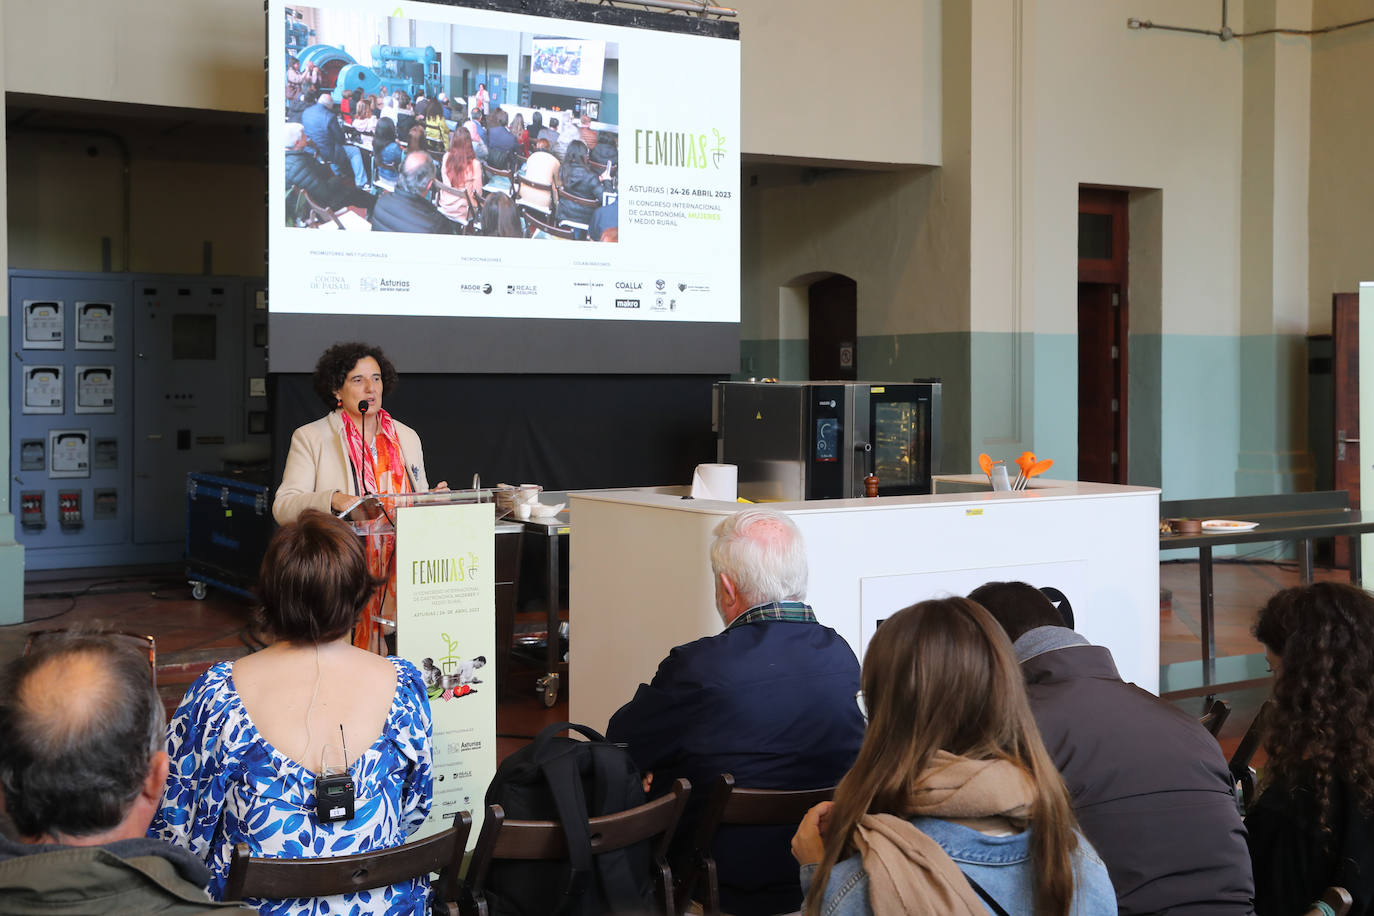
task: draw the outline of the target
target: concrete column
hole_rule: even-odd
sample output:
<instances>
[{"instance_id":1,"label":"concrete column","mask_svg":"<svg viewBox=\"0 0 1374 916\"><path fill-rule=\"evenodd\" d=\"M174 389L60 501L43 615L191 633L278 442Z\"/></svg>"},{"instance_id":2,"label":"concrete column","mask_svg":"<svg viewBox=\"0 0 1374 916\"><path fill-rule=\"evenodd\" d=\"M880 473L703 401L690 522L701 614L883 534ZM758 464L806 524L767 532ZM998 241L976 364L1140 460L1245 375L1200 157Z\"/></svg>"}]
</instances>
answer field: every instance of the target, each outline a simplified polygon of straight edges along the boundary
<instances>
[{"instance_id":1,"label":"concrete column","mask_svg":"<svg viewBox=\"0 0 1374 916\"><path fill-rule=\"evenodd\" d=\"M15 539L15 522L10 501L10 426L8 382L9 375L8 366L0 374L0 442L7 443L0 451L0 516L0 624L14 623L23 620L24 549ZM8 310L9 306L8 285L6 281L4 295L0 297L0 352L10 353ZM0 226L0 276L8 277L8 225L3 222ZM4 35L4 13L0 11L0 98L3 98L5 86ZM0 118L0 162L8 151L4 120ZM7 185L0 181L0 212L7 212Z\"/></svg>"},{"instance_id":2,"label":"concrete column","mask_svg":"<svg viewBox=\"0 0 1374 916\"><path fill-rule=\"evenodd\" d=\"M1235 491L1241 495L1302 491L1312 487L1313 467L1306 439L1306 335L1308 324L1308 215L1311 103L1311 47L1309 38L1271 35L1245 40L1243 71L1243 154L1241 180L1241 420ZM1247 32L1279 26L1305 28L1311 24L1311 0L1250 0L1244 6L1244 27Z\"/></svg>"},{"instance_id":3,"label":"concrete column","mask_svg":"<svg viewBox=\"0 0 1374 916\"><path fill-rule=\"evenodd\" d=\"M970 232L969 269L970 381L972 431L970 463L979 451L1009 461L1025 449L1037 447L1033 403L1041 394L1035 372L1034 328L1028 271L1032 261L1027 221L1023 143L1026 137L1028 95L1024 81L1031 70L1024 57L1028 49L1027 31L1034 5L1033 0L976 0L969 4L972 36L968 78L969 160L966 174Z\"/></svg>"}]
</instances>

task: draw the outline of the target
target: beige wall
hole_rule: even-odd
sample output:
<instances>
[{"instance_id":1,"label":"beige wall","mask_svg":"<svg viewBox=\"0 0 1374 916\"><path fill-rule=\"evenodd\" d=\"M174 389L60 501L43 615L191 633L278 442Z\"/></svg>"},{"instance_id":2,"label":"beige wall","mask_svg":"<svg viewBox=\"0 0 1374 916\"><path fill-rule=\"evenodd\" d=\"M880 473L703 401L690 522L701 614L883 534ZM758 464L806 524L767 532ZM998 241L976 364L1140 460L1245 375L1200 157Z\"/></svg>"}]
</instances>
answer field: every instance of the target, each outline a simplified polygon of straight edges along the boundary
<instances>
[{"instance_id":1,"label":"beige wall","mask_svg":"<svg viewBox=\"0 0 1374 916\"><path fill-rule=\"evenodd\" d=\"M186 160L132 137L130 170L129 271L198 274L204 270L204 242L212 243L212 272L223 275L263 276L265 271L266 224L264 215L265 171L260 167L240 163ZM14 131L7 137L9 262L11 268L96 271L102 269L102 238L110 238L112 270L123 270L125 223L121 157L117 144L99 136L62 136ZM213 144L213 131L206 132L205 146Z\"/></svg>"},{"instance_id":2,"label":"beige wall","mask_svg":"<svg viewBox=\"0 0 1374 916\"><path fill-rule=\"evenodd\" d=\"M263 111L264 14L261 3L250 0L178 0L156 3L143 0L3 0L6 91L133 103L252 112Z\"/></svg>"},{"instance_id":3,"label":"beige wall","mask_svg":"<svg viewBox=\"0 0 1374 916\"><path fill-rule=\"evenodd\" d=\"M857 2L838 5L828 0L748 0L734 5L740 12L743 151L749 154L902 164L939 164L940 149L940 0L902 0L898 2ZM703 92L711 92L709 79L703 82Z\"/></svg>"},{"instance_id":4,"label":"beige wall","mask_svg":"<svg viewBox=\"0 0 1374 916\"><path fill-rule=\"evenodd\" d=\"M1031 163L1026 188L1033 248L1033 329L1043 333L1076 333L1077 185L1084 183L1163 190L1163 328L1164 333L1234 334L1239 328L1239 264L1242 61L1241 44L1198 35L1126 29L1126 17L1146 15L1155 22L1216 28L1217 5L1185 0L1154 0L1145 11L1133 0L1115 0L1086 4L1072 0L1036 0L1032 48ZM1241 3L1231 2L1232 15L1238 17Z\"/></svg>"},{"instance_id":5,"label":"beige wall","mask_svg":"<svg viewBox=\"0 0 1374 916\"><path fill-rule=\"evenodd\" d=\"M1311 41L1311 112L1309 325L1309 333L1330 333L1332 293L1356 291L1359 282L1374 280L1374 179L1371 175L1371 152L1374 148L1374 81L1370 80L1371 58L1374 54L1374 23L1315 38ZM1319 27L1369 17L1369 0L1314 0L1313 25Z\"/></svg>"}]
</instances>

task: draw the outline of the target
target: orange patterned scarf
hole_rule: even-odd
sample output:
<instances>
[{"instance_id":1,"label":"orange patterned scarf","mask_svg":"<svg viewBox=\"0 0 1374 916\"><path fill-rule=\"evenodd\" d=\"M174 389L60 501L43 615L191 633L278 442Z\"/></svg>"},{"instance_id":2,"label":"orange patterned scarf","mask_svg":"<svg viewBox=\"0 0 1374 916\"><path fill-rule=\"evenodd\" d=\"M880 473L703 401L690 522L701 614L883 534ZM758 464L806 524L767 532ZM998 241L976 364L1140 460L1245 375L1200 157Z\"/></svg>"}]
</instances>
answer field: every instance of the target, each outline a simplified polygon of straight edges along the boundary
<instances>
[{"instance_id":1,"label":"orange patterned scarf","mask_svg":"<svg viewBox=\"0 0 1374 916\"><path fill-rule=\"evenodd\" d=\"M411 493L412 487L405 466L395 425L389 413L379 408L376 413L379 429L371 449L365 446L360 427L347 412L341 413L346 445L350 461L366 494ZM384 626L395 624L395 602L394 535L369 536L364 539L369 570L374 576L388 580L373 595L361 613L355 629L354 646L385 655Z\"/></svg>"}]
</instances>

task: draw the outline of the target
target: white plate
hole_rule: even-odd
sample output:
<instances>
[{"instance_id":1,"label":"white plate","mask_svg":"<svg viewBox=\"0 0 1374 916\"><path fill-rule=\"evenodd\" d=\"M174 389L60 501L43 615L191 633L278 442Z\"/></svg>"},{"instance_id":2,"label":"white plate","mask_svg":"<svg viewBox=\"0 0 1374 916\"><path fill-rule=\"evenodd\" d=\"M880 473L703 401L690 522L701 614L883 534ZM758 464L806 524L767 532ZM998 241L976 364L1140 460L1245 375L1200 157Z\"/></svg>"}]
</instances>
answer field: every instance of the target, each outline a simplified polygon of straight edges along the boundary
<instances>
[{"instance_id":1,"label":"white plate","mask_svg":"<svg viewBox=\"0 0 1374 916\"><path fill-rule=\"evenodd\" d=\"M1259 522L1214 519L1201 521L1201 528L1204 532L1215 533L1247 531L1256 528Z\"/></svg>"}]
</instances>

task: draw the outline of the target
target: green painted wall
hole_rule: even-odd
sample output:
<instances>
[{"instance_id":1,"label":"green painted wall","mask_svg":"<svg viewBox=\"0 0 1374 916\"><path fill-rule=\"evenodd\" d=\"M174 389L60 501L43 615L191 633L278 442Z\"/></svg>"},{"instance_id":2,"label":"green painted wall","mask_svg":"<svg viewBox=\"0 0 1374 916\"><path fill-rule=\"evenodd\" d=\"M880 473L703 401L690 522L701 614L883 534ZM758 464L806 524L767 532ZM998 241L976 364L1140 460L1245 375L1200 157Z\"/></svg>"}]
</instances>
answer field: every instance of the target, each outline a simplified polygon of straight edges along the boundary
<instances>
[{"instance_id":1,"label":"green painted wall","mask_svg":"<svg viewBox=\"0 0 1374 916\"><path fill-rule=\"evenodd\" d=\"M1129 479L1132 484L1161 487L1165 500L1235 495L1240 492L1286 492L1310 486L1310 465L1304 428L1305 368L1300 335L1249 336L1132 334L1129 343ZM1010 460L1027 449L1056 461L1050 476L1073 480L1077 472L1077 337L1070 334L1009 334L952 332L860 337L858 353L860 378L890 381L932 376L944 379L941 472L962 473L974 467L979 451ZM805 374L780 372L780 366L805 366L805 341L747 340L741 342L742 376L800 378ZM1243 386L1267 384L1268 399L1253 399L1256 416L1246 415Z\"/></svg>"}]
</instances>

